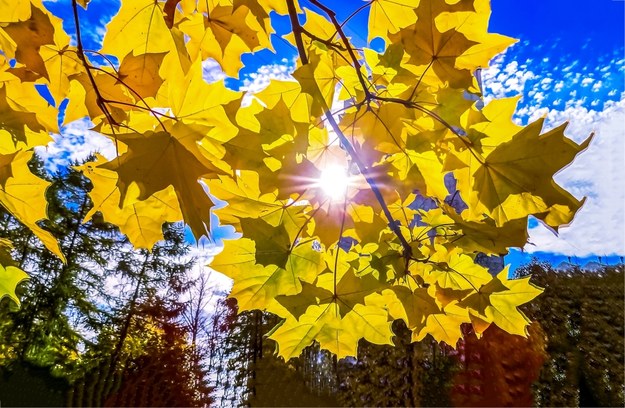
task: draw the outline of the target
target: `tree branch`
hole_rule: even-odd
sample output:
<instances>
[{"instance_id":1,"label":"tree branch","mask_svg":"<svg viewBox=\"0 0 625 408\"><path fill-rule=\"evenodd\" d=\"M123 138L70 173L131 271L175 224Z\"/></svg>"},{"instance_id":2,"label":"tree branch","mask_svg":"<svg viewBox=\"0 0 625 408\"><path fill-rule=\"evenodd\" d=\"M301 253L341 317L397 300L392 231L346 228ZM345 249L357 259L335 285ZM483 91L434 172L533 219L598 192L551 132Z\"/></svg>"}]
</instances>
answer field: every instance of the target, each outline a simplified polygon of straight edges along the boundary
<instances>
[{"instance_id":1,"label":"tree branch","mask_svg":"<svg viewBox=\"0 0 625 408\"><path fill-rule=\"evenodd\" d=\"M117 124L117 123L112 116L107 107L105 101L98 88L93 75L91 72L90 65L85 56L81 35L80 23L78 13L77 2L76 0L72 0L72 7L74 20L76 28L77 46L77 54L83 65L96 95L96 103L103 113L111 125Z\"/></svg>"},{"instance_id":2,"label":"tree branch","mask_svg":"<svg viewBox=\"0 0 625 408\"><path fill-rule=\"evenodd\" d=\"M294 0L287 0L287 4L291 25L295 39L297 49L303 65L308 64L308 59L302 38L302 34L303 30L298 18L297 11L295 5Z\"/></svg>"},{"instance_id":3,"label":"tree branch","mask_svg":"<svg viewBox=\"0 0 625 408\"><path fill-rule=\"evenodd\" d=\"M368 184L381 207L383 212L389 223L389 227L398 238L404 251L403 255L407 261L412 258L412 248L402 233L397 222L393 217L376 182L365 163L361 160L352 144L343 133L338 124L334 118L330 108L325 100L321 99L324 116L338 137L341 143L349 155L356 164ZM323 10L332 20L353 62L368 100L374 98L370 93L360 70L361 66L349 42L336 18L334 12L322 4L315 0L311 0L312 3ZM301 36L302 32L301 26L299 22L293 0L287 0L289 11L289 15L299 54L304 65L308 63L308 59L306 55Z\"/></svg>"}]
</instances>

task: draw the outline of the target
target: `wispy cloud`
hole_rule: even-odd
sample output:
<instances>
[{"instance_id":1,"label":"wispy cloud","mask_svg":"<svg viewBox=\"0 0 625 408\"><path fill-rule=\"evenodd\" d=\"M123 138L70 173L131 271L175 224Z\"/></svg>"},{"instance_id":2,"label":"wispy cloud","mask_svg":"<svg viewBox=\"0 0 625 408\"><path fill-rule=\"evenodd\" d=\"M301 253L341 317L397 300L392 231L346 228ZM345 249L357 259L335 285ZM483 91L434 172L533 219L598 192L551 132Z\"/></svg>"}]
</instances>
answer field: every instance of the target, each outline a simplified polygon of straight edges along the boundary
<instances>
[{"instance_id":1,"label":"wispy cloud","mask_svg":"<svg viewBox=\"0 0 625 408\"><path fill-rule=\"evenodd\" d=\"M55 140L46 146L37 148L36 152L43 161L47 169L54 172L75 162L80 162L84 160L94 153L99 153L110 159L116 157L116 149L114 143L109 139L103 135L90 130L94 126L88 119L84 119L75 121L62 128L61 133L52 135Z\"/></svg>"},{"instance_id":2,"label":"wispy cloud","mask_svg":"<svg viewBox=\"0 0 625 408\"><path fill-rule=\"evenodd\" d=\"M279 63L260 66L256 72L250 74L245 78L243 80L243 86L239 89L253 94L261 91L269 85L271 80L279 80L286 81L295 79L291 75L294 69L294 63L283 58Z\"/></svg>"},{"instance_id":3,"label":"wispy cloud","mask_svg":"<svg viewBox=\"0 0 625 408\"><path fill-rule=\"evenodd\" d=\"M208 58L202 62L203 79L209 83L213 83L226 78L226 75L217 61L211 58Z\"/></svg>"}]
</instances>

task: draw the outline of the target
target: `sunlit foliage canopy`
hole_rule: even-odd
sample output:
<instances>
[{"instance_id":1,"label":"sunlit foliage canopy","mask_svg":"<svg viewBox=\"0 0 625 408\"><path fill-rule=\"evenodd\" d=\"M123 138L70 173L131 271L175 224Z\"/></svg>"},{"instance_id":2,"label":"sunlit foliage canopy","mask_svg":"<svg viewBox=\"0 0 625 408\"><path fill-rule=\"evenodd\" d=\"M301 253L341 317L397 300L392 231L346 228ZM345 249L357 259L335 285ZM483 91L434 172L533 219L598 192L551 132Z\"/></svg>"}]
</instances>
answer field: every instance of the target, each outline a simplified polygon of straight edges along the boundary
<instances>
[{"instance_id":1,"label":"sunlit foliage canopy","mask_svg":"<svg viewBox=\"0 0 625 408\"><path fill-rule=\"evenodd\" d=\"M570 222L582 203L555 183L552 177L589 143L577 144L563 136L566 124L542 133L543 118L523 127L512 121L518 98L494 100L484 105L478 71L516 40L488 32L489 0L375 0L353 3L353 15L368 14L368 40L382 39L382 51L354 45L328 0L122 0L121 8L107 26L101 50L84 49L79 7L88 8L88 0L74 0L67 5L74 41L63 28L62 20L49 12L40 0L0 1L0 203L35 234L49 250L64 258L54 237L38 224L46 218L46 182L31 173L27 165L36 146L45 146L58 131L60 112L65 124L86 117L94 124L93 130L112 139L118 157L102 157L79 168L92 182L93 209L86 218L99 211L106 221L116 224L137 248L150 248L162 238L162 224L184 220L196 238L209 234L214 197L228 203L214 212L243 236L227 242L211 266L232 278L239 310L264 309L285 319L271 334L283 358L295 357L314 340L340 357L355 355L359 338L378 344L392 344L391 322L403 319L417 342L428 334L453 346L460 337L462 323L471 323L479 336L491 323L517 335L525 335L528 319L516 308L542 292L527 279L510 280L506 269L494 277L474 260L478 253L499 255L526 243L528 215L555 229ZM291 81L275 81L251 97L226 87L223 80L208 84L202 77L202 61L212 57L229 77L238 77L242 55L270 48L275 14L290 22L291 32L284 37L299 54ZM1 242L0 294L14 297L14 287L25 276L10 263L10 242Z\"/></svg>"}]
</instances>

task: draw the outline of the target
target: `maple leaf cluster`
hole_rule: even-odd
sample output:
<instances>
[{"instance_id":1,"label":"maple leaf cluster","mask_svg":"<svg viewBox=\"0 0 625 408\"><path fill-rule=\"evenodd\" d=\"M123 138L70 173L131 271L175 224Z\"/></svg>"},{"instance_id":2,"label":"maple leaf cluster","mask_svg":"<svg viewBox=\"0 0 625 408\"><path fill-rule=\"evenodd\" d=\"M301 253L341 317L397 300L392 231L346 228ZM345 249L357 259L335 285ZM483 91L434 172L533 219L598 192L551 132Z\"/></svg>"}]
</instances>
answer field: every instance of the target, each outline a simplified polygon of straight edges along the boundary
<instances>
[{"instance_id":1,"label":"maple leaf cluster","mask_svg":"<svg viewBox=\"0 0 625 408\"><path fill-rule=\"evenodd\" d=\"M79 168L93 182L91 216L96 212L120 228L137 248L150 248L163 237L162 224L183 220L197 238L209 234L214 197L228 204L214 211L222 223L233 226L242 238L228 241L211 266L234 280L232 293L241 311L261 308L285 319L271 334L283 358L295 357L314 340L340 357L356 354L359 338L378 344L392 344L391 322L403 319L417 342L428 334L453 346L461 336L461 324L471 322L478 336L492 323L513 334L526 335L527 318L516 308L542 292L527 279L509 280L507 268L494 277L474 260L478 253L504 255L510 247L522 247L527 239L527 218L531 215L554 229L570 222L582 203L555 183L551 177L590 143L578 145L564 136L564 125L542 134L542 119L523 127L512 122L517 98L495 100L484 106L476 72L516 40L488 32L489 0L370 0L353 12L369 14L368 39L381 38L385 45L382 52L354 46L333 10L319 0L308 0L309 9L293 0L124 0L117 15L109 22L100 51L83 49L78 6L88 7L88 1L71 1L77 40L74 46L59 20L39 0L0 2L0 135L0 203L37 235L49 250L63 257L53 236L36 223L46 218L45 181L32 175L27 166L34 147L46 145L58 130L59 105L65 102L64 123L88 117L97 131L114 141L118 156L110 160L100 156ZM288 16L292 30L286 37L299 54L292 81L273 81L247 103L242 92L228 89L222 81L209 84L202 77L202 61L212 57L231 78L238 75L243 54L271 48L272 13ZM348 182L339 198L325 193L320 178L328 168L342 169ZM54 106L39 94L37 86L47 87Z\"/></svg>"}]
</instances>

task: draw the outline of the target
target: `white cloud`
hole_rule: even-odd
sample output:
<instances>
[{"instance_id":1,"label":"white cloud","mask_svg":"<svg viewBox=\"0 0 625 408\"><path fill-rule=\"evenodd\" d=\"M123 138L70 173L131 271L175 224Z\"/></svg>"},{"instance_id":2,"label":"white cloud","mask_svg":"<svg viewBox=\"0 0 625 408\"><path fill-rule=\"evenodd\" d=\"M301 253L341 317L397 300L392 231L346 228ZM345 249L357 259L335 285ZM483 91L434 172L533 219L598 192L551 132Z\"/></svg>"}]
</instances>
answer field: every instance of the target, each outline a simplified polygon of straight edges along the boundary
<instances>
[{"instance_id":1,"label":"white cloud","mask_svg":"<svg viewBox=\"0 0 625 408\"><path fill-rule=\"evenodd\" d=\"M592 91L595 92L597 92L602 89L603 83L600 79L599 81L595 82L592 87Z\"/></svg>"},{"instance_id":2,"label":"white cloud","mask_svg":"<svg viewBox=\"0 0 625 408\"><path fill-rule=\"evenodd\" d=\"M217 82L223 79L227 76L217 61L211 58L202 61L203 78L206 82L211 83Z\"/></svg>"},{"instance_id":3,"label":"white cloud","mask_svg":"<svg viewBox=\"0 0 625 408\"><path fill-rule=\"evenodd\" d=\"M65 167L70 165L74 162L80 162L84 160L94 153L99 153L110 159L116 157L116 149L114 143L109 139L103 135L89 129L94 126L87 118L75 121L61 128L61 134L53 134L54 141L43 147L36 148L36 152L43 160L47 169L54 172L61 167Z\"/></svg>"},{"instance_id":4,"label":"white cloud","mask_svg":"<svg viewBox=\"0 0 625 408\"><path fill-rule=\"evenodd\" d=\"M614 86L614 80L623 67L623 59L614 58L600 69L604 73L602 81L593 79L590 74L582 74L583 69L576 60L556 72L556 67L547 65L542 67L527 61L523 65L509 59L514 55L514 47L511 52L495 58L490 68L483 73L486 87L486 99L499 98L524 91L525 95L515 118L518 123L526 123L546 116L545 130L569 120L566 135L579 143L595 132L594 138L588 149L580 154L573 163L555 176L555 181L579 199L586 197L586 202L570 226L561 228L558 237L542 225L530 229L530 241L533 245L526 245L525 250L529 252L545 252L582 257L596 255L625 255L625 140L625 95L620 84L618 90L609 88ZM560 99L550 95L549 86L553 86L553 92L564 90L570 97ZM517 67L527 64L527 73L519 72ZM588 91L594 92L591 97ZM554 82L548 76L553 76ZM613 99L620 96L620 100Z\"/></svg>"},{"instance_id":5,"label":"white cloud","mask_svg":"<svg viewBox=\"0 0 625 408\"><path fill-rule=\"evenodd\" d=\"M560 91L564 86L564 81L558 81L554 87L554 91Z\"/></svg>"},{"instance_id":6,"label":"white cloud","mask_svg":"<svg viewBox=\"0 0 625 408\"><path fill-rule=\"evenodd\" d=\"M574 68L579 64L579 61L575 61L561 70L563 71L561 72L566 72L570 71Z\"/></svg>"},{"instance_id":7,"label":"white cloud","mask_svg":"<svg viewBox=\"0 0 625 408\"><path fill-rule=\"evenodd\" d=\"M490 68L483 71L483 82L486 86L486 101L495 98L501 98L512 95L519 94L524 92L526 82L535 78L534 72L527 69L528 60L520 67L518 61L512 61L505 64L506 53L502 53L493 59L490 64Z\"/></svg>"},{"instance_id":8,"label":"white cloud","mask_svg":"<svg viewBox=\"0 0 625 408\"><path fill-rule=\"evenodd\" d=\"M587 77L581 81L581 86L584 87L588 86L594 82L594 79Z\"/></svg>"},{"instance_id":9,"label":"white cloud","mask_svg":"<svg viewBox=\"0 0 625 408\"><path fill-rule=\"evenodd\" d=\"M553 81L553 79L548 77L541 80L541 88L544 92L545 91L549 90Z\"/></svg>"},{"instance_id":10,"label":"white cloud","mask_svg":"<svg viewBox=\"0 0 625 408\"><path fill-rule=\"evenodd\" d=\"M243 86L239 89L253 94L261 91L268 86L271 80L280 80L285 81L294 80L291 74L294 69L294 65L284 58L280 64L263 65L254 73L249 74L247 78L244 79Z\"/></svg>"},{"instance_id":11,"label":"white cloud","mask_svg":"<svg viewBox=\"0 0 625 408\"><path fill-rule=\"evenodd\" d=\"M625 122L625 99L617 103L609 104L607 108L600 112L586 109L582 107L572 107L563 111L550 111L547 116L550 125L567 120L572 121L566 133L570 137L579 142L589 135L592 131L596 132L593 140L588 149L580 154L572 164L555 176L555 181L578 198L587 197L586 202L571 225L561 229L559 238L542 226L530 229L530 240L534 245L525 246L528 252L540 251L579 256L602 255L625 255L625 172L623 166L625 159L625 134L623 126Z\"/></svg>"}]
</instances>

